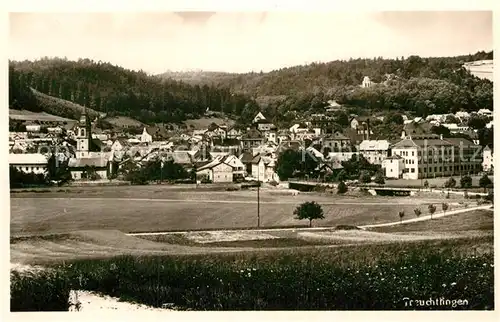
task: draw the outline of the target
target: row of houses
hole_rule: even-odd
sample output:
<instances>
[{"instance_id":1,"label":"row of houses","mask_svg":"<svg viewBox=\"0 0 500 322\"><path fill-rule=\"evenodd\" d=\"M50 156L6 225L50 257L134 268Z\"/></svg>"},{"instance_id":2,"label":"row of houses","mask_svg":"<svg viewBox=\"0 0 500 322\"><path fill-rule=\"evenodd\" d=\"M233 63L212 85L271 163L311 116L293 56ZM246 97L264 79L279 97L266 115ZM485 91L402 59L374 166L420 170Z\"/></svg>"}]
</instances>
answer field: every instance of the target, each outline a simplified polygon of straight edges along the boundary
<instances>
[{"instance_id":1,"label":"row of houses","mask_svg":"<svg viewBox=\"0 0 500 322\"><path fill-rule=\"evenodd\" d=\"M493 163L493 152L489 149L477 152L479 148L475 142L464 139L450 139L428 134L431 125L427 122L420 120L407 123L399 141L363 139L369 137L371 130L363 125L367 122L358 119L343 133L339 132L327 133L306 123L298 123L287 129L278 130L274 124L266 119L262 113L258 113L254 119L253 126L244 130L213 124L209 128L180 134L163 141L155 141L145 128L141 134L134 137L111 139L96 135L88 124L84 113L78 124L68 131L70 143L66 141L61 144L68 147L67 153L62 156L68 159L73 178L77 180L82 178L86 167L94 167L102 178L106 178L108 174L130 162L140 166L151 160L171 160L187 169L194 170L200 178L206 178L213 182L228 182L249 176L262 181L278 181L275 168L279 154L286 149L305 150L316 158L322 164L326 164L332 169L342 168L342 162L349 160L354 156L363 155L370 163L380 165L385 171L387 177L411 179L491 170ZM10 163L23 171L43 171L43 160L40 156L30 153L13 156ZM476 158L472 161L465 161L461 158L446 161L435 154L430 158L421 154L424 145L439 149L443 148L447 157L452 151L455 156L461 153L465 160L471 160L474 153ZM29 140L23 135L14 142ZM53 144L53 136L44 144Z\"/></svg>"}]
</instances>

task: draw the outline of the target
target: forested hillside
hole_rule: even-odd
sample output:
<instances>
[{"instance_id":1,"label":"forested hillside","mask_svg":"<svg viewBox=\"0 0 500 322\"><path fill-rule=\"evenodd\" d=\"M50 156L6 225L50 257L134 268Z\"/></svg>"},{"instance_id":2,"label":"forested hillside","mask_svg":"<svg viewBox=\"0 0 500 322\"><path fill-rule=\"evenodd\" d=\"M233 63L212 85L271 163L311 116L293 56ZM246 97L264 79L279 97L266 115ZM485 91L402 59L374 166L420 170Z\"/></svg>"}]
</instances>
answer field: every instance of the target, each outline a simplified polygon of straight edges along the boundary
<instances>
[{"instance_id":1,"label":"forested hillside","mask_svg":"<svg viewBox=\"0 0 500 322\"><path fill-rule=\"evenodd\" d=\"M108 63L96 62L86 59L71 61L64 59L51 59L45 58L40 60L17 62L12 60L9 64L9 88L10 92L9 103L11 108L39 111L47 109L38 103L30 88L47 95L72 102L112 116L118 115L131 117L145 123L176 122L199 117L205 113L208 108L213 111L222 112L235 116L243 116L243 121L247 121L258 108L256 103L244 95L231 93L229 89L217 88L210 86L192 86L175 80L165 80L155 76L150 76L145 73L125 69ZM69 109L62 108L57 115L74 118L73 112ZM51 113L57 114L52 109Z\"/></svg>"},{"instance_id":2,"label":"forested hillside","mask_svg":"<svg viewBox=\"0 0 500 322\"><path fill-rule=\"evenodd\" d=\"M275 114L286 118L287 113L293 113L294 111L313 112L321 109L325 100L334 99L338 102L371 111L379 111L400 110L414 113L421 116L433 113L453 112L461 109L472 111L482 108L493 109L493 87L492 82L474 77L462 66L466 62L493 58L493 52L479 52L473 55L436 58L423 58L416 56L398 59L352 59L348 61L336 61L284 68L267 73L234 74L193 72L183 77L192 83L207 84L229 88L234 91L251 95L260 101L261 97L285 96L285 99L270 103L269 112L276 110ZM364 76L368 76L376 85L369 88L360 88ZM167 73L161 77L181 78L181 74ZM264 108L269 104L262 104Z\"/></svg>"},{"instance_id":3,"label":"forested hillside","mask_svg":"<svg viewBox=\"0 0 500 322\"><path fill-rule=\"evenodd\" d=\"M151 76L141 71L128 70L111 64L84 59L73 61L46 58L35 61L9 62L9 107L36 111L42 110L65 117L74 118L74 110L52 105L46 98L43 105L31 92L30 87L41 93L72 102L112 116L127 116L145 123L161 123L178 122L203 116L207 110L222 113L247 124L260 109L278 125L286 125L312 113L323 112L326 102L331 99L349 107L349 111L368 115L378 112L382 113L400 111L418 116L424 116L435 113L455 112L459 110L476 111L481 108L493 109L493 86L492 81L476 78L462 66L465 62L493 58L493 52L480 52L473 55L438 58L422 58L414 55L404 59L354 59L286 68L266 73L255 73L239 74L201 72L177 73L168 73L158 76ZM364 76L368 76L375 83L366 89L360 86Z\"/></svg>"}]
</instances>

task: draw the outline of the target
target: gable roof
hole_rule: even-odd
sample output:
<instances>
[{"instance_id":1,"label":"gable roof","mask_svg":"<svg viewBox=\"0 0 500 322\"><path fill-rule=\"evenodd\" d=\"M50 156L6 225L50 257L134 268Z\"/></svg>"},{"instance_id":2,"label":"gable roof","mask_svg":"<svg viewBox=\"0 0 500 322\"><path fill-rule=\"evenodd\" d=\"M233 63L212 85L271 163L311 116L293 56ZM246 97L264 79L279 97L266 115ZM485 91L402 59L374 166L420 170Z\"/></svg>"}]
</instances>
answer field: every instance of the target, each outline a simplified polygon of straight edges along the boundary
<instances>
[{"instance_id":1,"label":"gable roof","mask_svg":"<svg viewBox=\"0 0 500 322\"><path fill-rule=\"evenodd\" d=\"M24 153L20 154L9 154L9 164L47 164L48 162L47 158L42 154L38 153L31 153L27 154Z\"/></svg>"},{"instance_id":2,"label":"gable roof","mask_svg":"<svg viewBox=\"0 0 500 322\"><path fill-rule=\"evenodd\" d=\"M242 140L254 139L262 139L264 138L259 130L253 128L248 131L242 136Z\"/></svg>"},{"instance_id":3,"label":"gable roof","mask_svg":"<svg viewBox=\"0 0 500 322\"><path fill-rule=\"evenodd\" d=\"M95 157L93 158L73 158L69 159L68 163L68 167L73 168L81 168L87 166L93 166L98 168L102 168L107 166L108 160L105 158L99 157Z\"/></svg>"},{"instance_id":4,"label":"gable roof","mask_svg":"<svg viewBox=\"0 0 500 322\"><path fill-rule=\"evenodd\" d=\"M249 152L244 152L240 157L241 162L244 163L248 163L252 162L253 158L253 154Z\"/></svg>"},{"instance_id":5,"label":"gable roof","mask_svg":"<svg viewBox=\"0 0 500 322\"><path fill-rule=\"evenodd\" d=\"M390 146L390 143L386 140L364 140L360 143L359 148L361 150L388 150Z\"/></svg>"},{"instance_id":6,"label":"gable roof","mask_svg":"<svg viewBox=\"0 0 500 322\"><path fill-rule=\"evenodd\" d=\"M336 133L326 135L324 138L324 140L351 140L340 132L334 132Z\"/></svg>"}]
</instances>

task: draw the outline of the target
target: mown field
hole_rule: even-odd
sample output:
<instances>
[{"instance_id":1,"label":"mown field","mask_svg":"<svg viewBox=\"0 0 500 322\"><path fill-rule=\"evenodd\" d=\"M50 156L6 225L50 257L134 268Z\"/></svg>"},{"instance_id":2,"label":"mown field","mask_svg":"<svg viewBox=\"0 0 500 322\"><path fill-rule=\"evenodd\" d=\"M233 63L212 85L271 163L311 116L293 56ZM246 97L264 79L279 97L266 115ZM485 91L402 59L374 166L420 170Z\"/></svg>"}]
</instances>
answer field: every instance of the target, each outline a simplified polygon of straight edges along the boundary
<instances>
[{"instance_id":1,"label":"mown field","mask_svg":"<svg viewBox=\"0 0 500 322\"><path fill-rule=\"evenodd\" d=\"M58 233L79 230L114 229L124 232L136 232L248 228L257 226L257 191L179 191L151 186L146 188L124 187L97 187L93 189L75 189L68 192L25 193L11 193L11 235ZM313 222L317 226L356 225L390 222L399 220L398 212L402 210L411 215L416 207L424 209L428 203L439 203L445 200L437 195L433 198L399 197L343 197L335 195L312 193L306 193L293 196L289 193L270 190L262 190L260 196L261 227L304 225L308 222L295 220L292 212L301 202L314 200L323 206L326 219ZM450 210L457 206L450 202Z\"/></svg>"}]
</instances>

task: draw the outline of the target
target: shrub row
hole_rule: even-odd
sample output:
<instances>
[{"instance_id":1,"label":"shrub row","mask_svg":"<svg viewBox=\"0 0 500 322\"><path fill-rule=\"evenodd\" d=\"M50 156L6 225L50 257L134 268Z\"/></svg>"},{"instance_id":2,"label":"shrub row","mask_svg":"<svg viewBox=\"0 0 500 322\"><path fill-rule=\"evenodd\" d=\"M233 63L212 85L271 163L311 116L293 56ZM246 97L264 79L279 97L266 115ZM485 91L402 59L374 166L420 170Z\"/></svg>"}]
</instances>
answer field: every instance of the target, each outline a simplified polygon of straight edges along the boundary
<instances>
[{"instance_id":1,"label":"shrub row","mask_svg":"<svg viewBox=\"0 0 500 322\"><path fill-rule=\"evenodd\" d=\"M69 298L71 287L69 278L65 272L52 271L23 271L25 272L12 271L10 275L11 279L11 284L10 291L11 299L10 303L12 312L23 311L68 311L70 305Z\"/></svg>"},{"instance_id":2,"label":"shrub row","mask_svg":"<svg viewBox=\"0 0 500 322\"><path fill-rule=\"evenodd\" d=\"M229 255L220 256L158 257L119 257L107 260L87 260L76 262L70 267L66 267L70 278L81 282L81 288L131 300L158 307L166 303L172 303L177 307L196 310L328 310L359 309L364 310L387 309L406 309L404 298L428 300L438 298L454 300L468 300L466 305L455 307L429 306L418 309L492 309L494 305L493 290L493 256L488 254L473 256L458 256L448 253L422 252L416 248L411 251L383 258L373 263L370 258L352 265L347 260L340 263L305 253L299 257L285 252L270 255L266 258L246 256L242 258Z\"/></svg>"}]
</instances>

